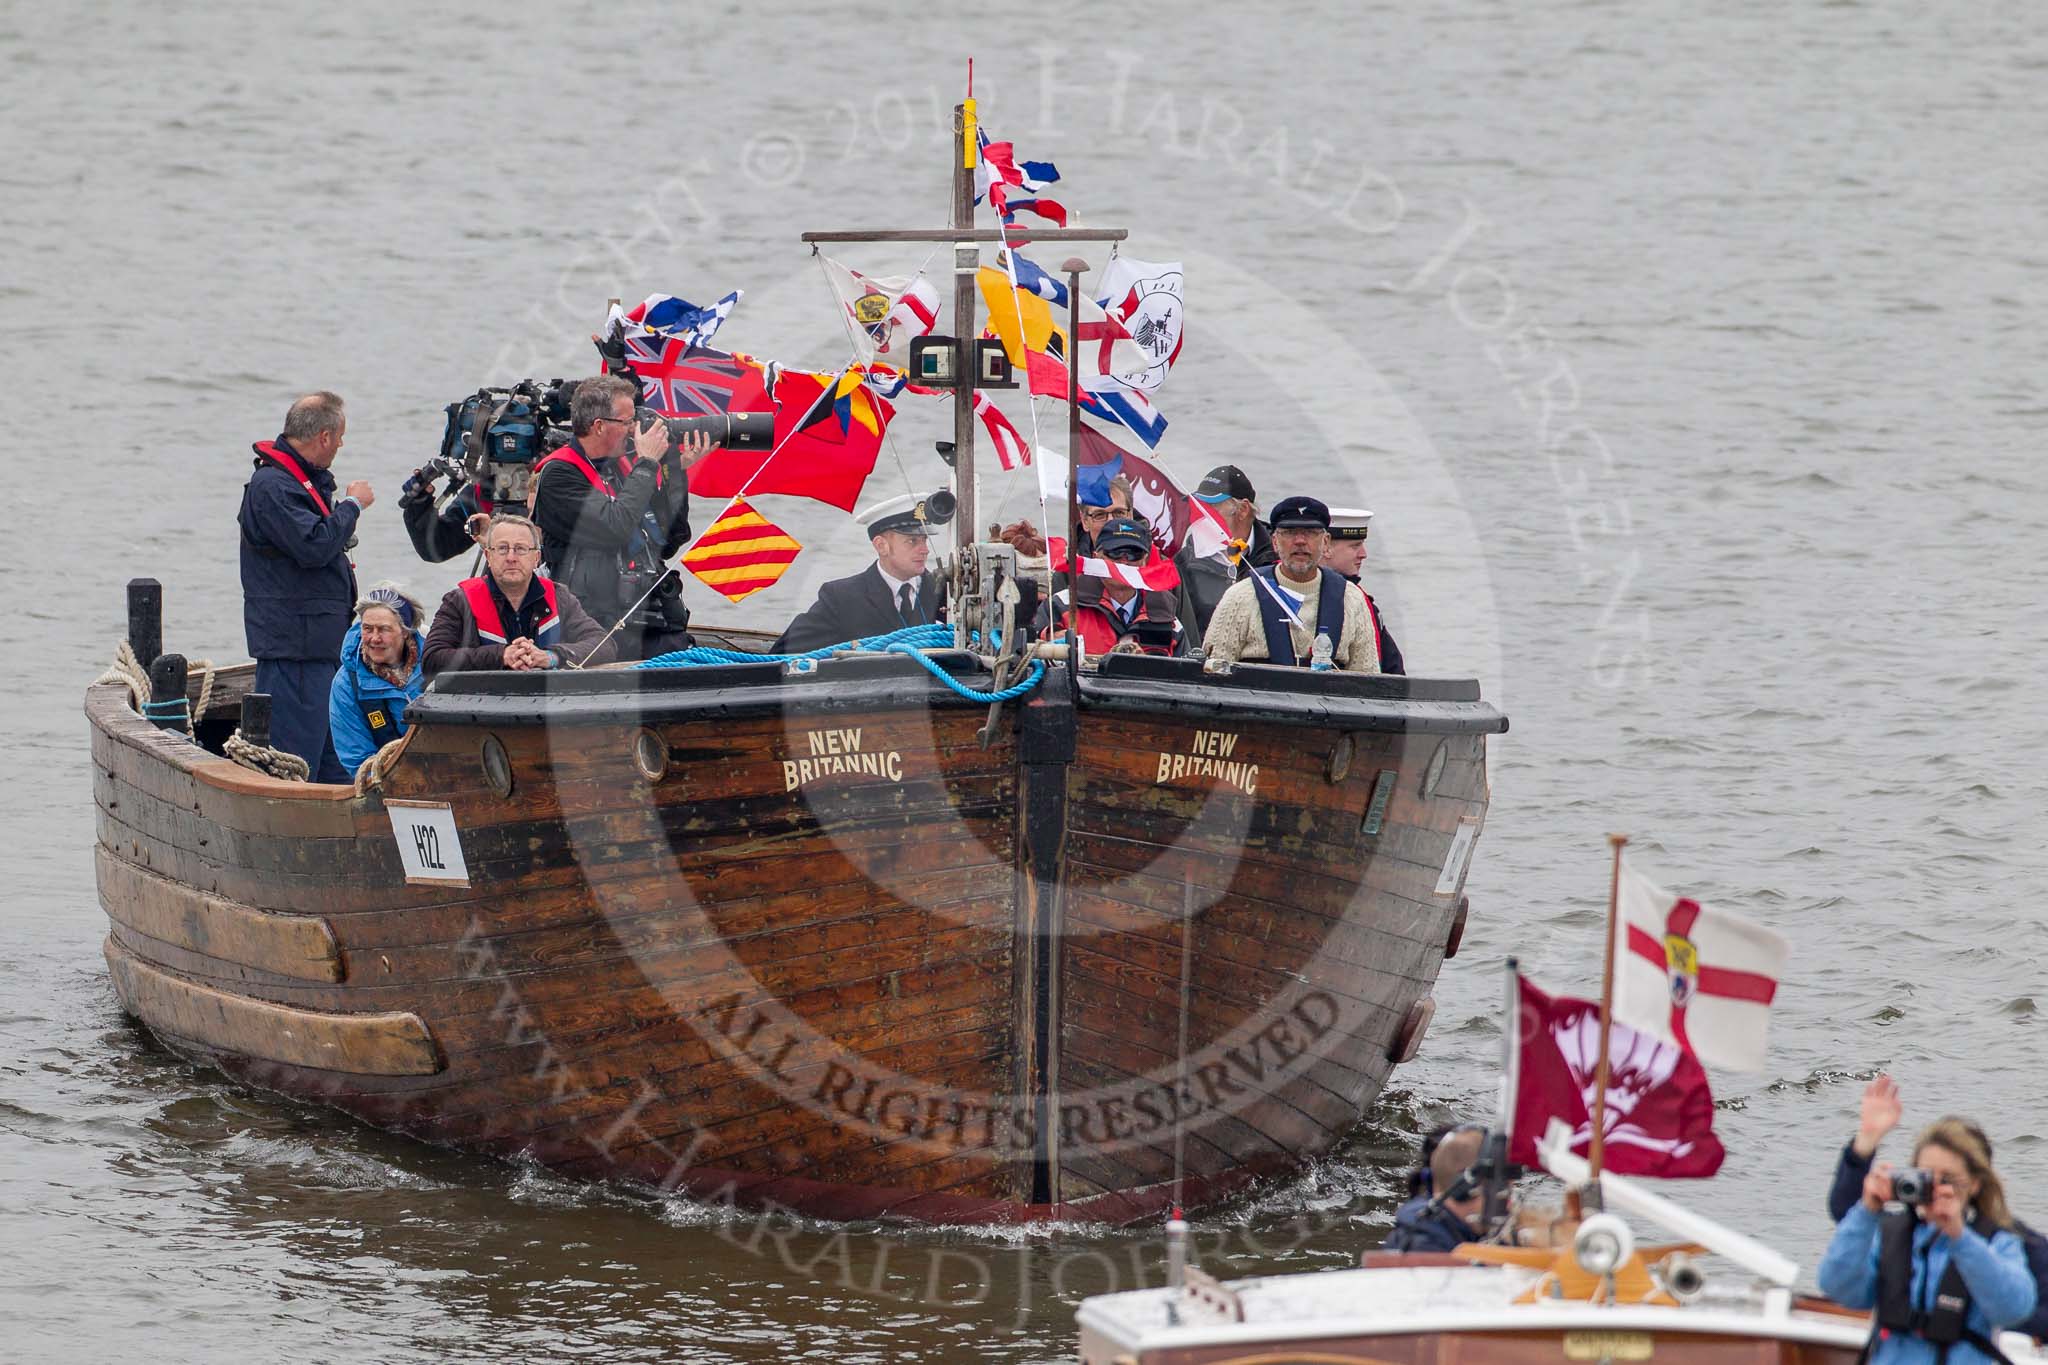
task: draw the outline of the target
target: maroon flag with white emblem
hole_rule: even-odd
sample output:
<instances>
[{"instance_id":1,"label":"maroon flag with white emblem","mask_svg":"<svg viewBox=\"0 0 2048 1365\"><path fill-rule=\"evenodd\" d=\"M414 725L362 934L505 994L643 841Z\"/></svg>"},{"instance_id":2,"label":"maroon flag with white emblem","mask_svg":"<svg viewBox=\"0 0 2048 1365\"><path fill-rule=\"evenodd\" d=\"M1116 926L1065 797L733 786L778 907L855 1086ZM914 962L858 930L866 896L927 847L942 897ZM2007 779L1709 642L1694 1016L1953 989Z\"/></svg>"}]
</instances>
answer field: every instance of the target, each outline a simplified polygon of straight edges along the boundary
<instances>
[{"instance_id":1,"label":"maroon flag with white emblem","mask_svg":"<svg viewBox=\"0 0 2048 1365\"><path fill-rule=\"evenodd\" d=\"M1660 1178L1704 1178L1717 1172L1726 1153L1713 1131L1714 1100L1700 1060L1673 1043L1637 1032L1617 1020L1610 1028L1608 1082L1605 1105L1604 1170ZM1553 1117L1572 1127L1572 1150L1582 1156L1589 1152L1600 1041L1600 1011L1596 1002L1547 995L1519 975L1518 1048L1515 1071L1510 1160L1534 1167L1540 1165L1535 1144Z\"/></svg>"},{"instance_id":2,"label":"maroon flag with white emblem","mask_svg":"<svg viewBox=\"0 0 2048 1365\"><path fill-rule=\"evenodd\" d=\"M1705 907L1693 899L1669 893L1632 870L1624 861L1619 871L1617 899L1619 922L1614 974L1613 1019L1645 1035L1681 1047L1708 1064L1742 1070L1760 1069L1765 1063L1769 1009L1790 951L1785 937L1736 913Z\"/></svg>"}]
</instances>

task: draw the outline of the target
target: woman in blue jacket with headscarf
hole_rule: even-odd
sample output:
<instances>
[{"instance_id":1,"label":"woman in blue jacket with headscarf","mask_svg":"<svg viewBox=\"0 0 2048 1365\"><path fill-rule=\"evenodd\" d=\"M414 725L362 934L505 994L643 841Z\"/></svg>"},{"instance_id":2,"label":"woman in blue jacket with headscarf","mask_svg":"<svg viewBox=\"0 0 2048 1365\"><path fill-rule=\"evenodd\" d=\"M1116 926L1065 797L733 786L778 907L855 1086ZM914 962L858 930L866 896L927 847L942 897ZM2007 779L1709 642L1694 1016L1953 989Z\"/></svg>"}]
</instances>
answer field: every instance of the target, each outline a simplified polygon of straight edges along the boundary
<instances>
[{"instance_id":1,"label":"woman in blue jacket with headscarf","mask_svg":"<svg viewBox=\"0 0 2048 1365\"><path fill-rule=\"evenodd\" d=\"M379 583L357 604L354 621L343 640L339 667L330 689L329 720L334 747L340 762L351 774L379 748L405 734L405 707L424 689L422 615L420 605L391 583Z\"/></svg>"},{"instance_id":2,"label":"woman in blue jacket with headscarf","mask_svg":"<svg viewBox=\"0 0 2048 1365\"><path fill-rule=\"evenodd\" d=\"M2002 1184L1971 1124L1949 1117L1924 1130L1915 1145L1915 1166L1933 1177L1925 1200L1888 1214L1884 1206L1903 1193L1888 1162L1877 1165L1865 1180L1861 1201L1844 1216L1818 1268L1821 1291L1850 1308L1876 1308L1870 1365L1987 1365L2005 1359L1995 1344L1995 1331L2025 1319L2035 1308L2037 1290L2006 1203Z\"/></svg>"}]
</instances>

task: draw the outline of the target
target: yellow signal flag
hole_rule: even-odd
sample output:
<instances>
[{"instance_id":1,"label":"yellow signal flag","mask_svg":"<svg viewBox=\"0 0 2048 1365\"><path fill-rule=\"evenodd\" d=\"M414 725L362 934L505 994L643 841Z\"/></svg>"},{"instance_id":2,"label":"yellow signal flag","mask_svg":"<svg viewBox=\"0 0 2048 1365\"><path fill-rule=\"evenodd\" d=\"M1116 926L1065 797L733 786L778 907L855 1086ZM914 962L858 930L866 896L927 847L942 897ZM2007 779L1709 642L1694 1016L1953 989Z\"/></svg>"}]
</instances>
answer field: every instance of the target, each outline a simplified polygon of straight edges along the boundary
<instances>
[{"instance_id":1,"label":"yellow signal flag","mask_svg":"<svg viewBox=\"0 0 2048 1365\"><path fill-rule=\"evenodd\" d=\"M802 549L799 542L737 497L682 557L680 563L713 590L735 602L776 583Z\"/></svg>"}]
</instances>

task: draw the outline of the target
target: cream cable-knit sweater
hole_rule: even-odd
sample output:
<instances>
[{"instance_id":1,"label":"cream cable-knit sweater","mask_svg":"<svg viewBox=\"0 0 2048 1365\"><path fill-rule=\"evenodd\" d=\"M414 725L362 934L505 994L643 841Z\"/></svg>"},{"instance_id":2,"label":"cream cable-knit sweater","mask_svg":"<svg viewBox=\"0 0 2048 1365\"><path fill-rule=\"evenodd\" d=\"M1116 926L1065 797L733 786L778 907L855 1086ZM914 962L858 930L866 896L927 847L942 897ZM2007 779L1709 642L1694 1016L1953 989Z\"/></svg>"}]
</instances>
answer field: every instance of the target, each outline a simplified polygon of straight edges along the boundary
<instances>
[{"instance_id":1,"label":"cream cable-knit sweater","mask_svg":"<svg viewBox=\"0 0 2048 1365\"><path fill-rule=\"evenodd\" d=\"M1211 619L1203 644L1205 658L1232 661L1268 661L1267 646L1256 595L1267 590L1249 578L1234 583L1222 596ZM1341 633L1334 641L1334 663L1345 672L1380 673L1376 635L1362 591L1347 583L1343 592L1344 616ZM1289 629L1299 656L1308 657L1316 632L1320 601L1319 585L1296 584L1283 570L1278 574L1282 584L1306 595L1297 613L1307 632L1290 624Z\"/></svg>"}]
</instances>

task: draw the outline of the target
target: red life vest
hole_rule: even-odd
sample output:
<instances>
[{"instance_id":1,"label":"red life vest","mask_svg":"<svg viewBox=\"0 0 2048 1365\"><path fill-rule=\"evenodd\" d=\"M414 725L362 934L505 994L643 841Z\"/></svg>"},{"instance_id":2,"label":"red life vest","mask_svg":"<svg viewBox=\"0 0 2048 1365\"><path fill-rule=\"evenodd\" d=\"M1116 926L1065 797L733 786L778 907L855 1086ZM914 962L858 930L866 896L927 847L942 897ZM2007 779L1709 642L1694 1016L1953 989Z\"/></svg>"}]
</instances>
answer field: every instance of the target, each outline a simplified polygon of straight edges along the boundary
<instances>
[{"instance_id":1,"label":"red life vest","mask_svg":"<svg viewBox=\"0 0 2048 1365\"><path fill-rule=\"evenodd\" d=\"M1111 651L1130 634L1116 609L1105 597L1098 602L1082 602L1074 619L1075 628L1088 656L1094 657ZM1174 627L1174 642L1171 648L1163 649L1138 646L1138 652L1158 655L1175 656L1183 652L1178 621L1164 604L1172 600L1166 593L1145 592L1140 595L1140 603L1132 619L1133 626L1140 622L1164 622ZM1056 639L1065 629L1068 609L1063 604L1051 633ZM1152 609L1156 600L1162 604L1162 612L1155 614Z\"/></svg>"},{"instance_id":2,"label":"red life vest","mask_svg":"<svg viewBox=\"0 0 2048 1365\"><path fill-rule=\"evenodd\" d=\"M579 471L594 488L608 498L615 500L616 492L583 453L572 444L564 444L549 452L536 462L533 469L534 485L537 489L540 473L551 463L559 462L568 464Z\"/></svg>"},{"instance_id":3,"label":"red life vest","mask_svg":"<svg viewBox=\"0 0 2048 1365\"><path fill-rule=\"evenodd\" d=\"M458 585L463 593L480 641L502 645L508 643L507 627L500 614L487 576L462 580ZM553 647L559 637L559 618L556 587L552 579L537 577L546 601L547 613L536 629L534 643L543 648Z\"/></svg>"},{"instance_id":4,"label":"red life vest","mask_svg":"<svg viewBox=\"0 0 2048 1365\"><path fill-rule=\"evenodd\" d=\"M1360 584L1354 582L1352 586L1356 588L1364 599L1368 610L1368 632L1374 655L1376 667L1385 668L1385 660L1380 657L1379 641L1381 637L1382 627L1376 602L1371 595L1364 590Z\"/></svg>"},{"instance_id":5,"label":"red life vest","mask_svg":"<svg viewBox=\"0 0 2048 1365\"><path fill-rule=\"evenodd\" d=\"M323 518L331 514L331 508L298 460L290 453L280 448L273 442L254 442L253 449L258 456L271 462L293 478L307 494Z\"/></svg>"},{"instance_id":6,"label":"red life vest","mask_svg":"<svg viewBox=\"0 0 2048 1365\"><path fill-rule=\"evenodd\" d=\"M533 478L536 488L540 473L547 465L558 460L576 468L594 488L610 499L616 499L616 491L604 478L583 452L571 443L566 443L545 454L533 467ZM655 486L659 490L663 484L663 468L657 463L655 471Z\"/></svg>"}]
</instances>

